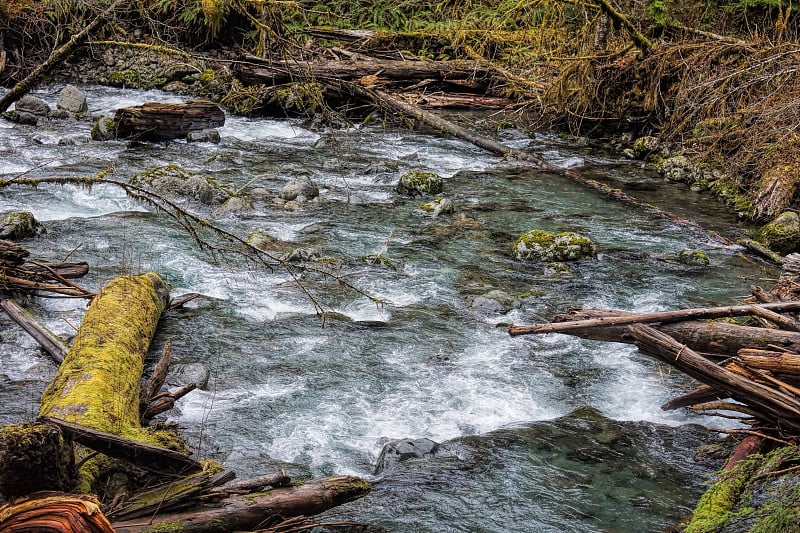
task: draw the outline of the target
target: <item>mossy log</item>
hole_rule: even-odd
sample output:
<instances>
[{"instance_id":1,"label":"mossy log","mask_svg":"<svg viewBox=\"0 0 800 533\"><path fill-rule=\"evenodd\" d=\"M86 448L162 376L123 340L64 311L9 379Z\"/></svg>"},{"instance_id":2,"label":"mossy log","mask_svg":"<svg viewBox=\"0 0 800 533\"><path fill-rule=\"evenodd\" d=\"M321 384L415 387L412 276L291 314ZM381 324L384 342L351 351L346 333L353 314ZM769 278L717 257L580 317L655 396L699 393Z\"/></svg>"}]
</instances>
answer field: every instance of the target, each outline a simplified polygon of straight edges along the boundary
<instances>
[{"instance_id":1,"label":"mossy log","mask_svg":"<svg viewBox=\"0 0 800 533\"><path fill-rule=\"evenodd\" d=\"M314 515L331 508L362 497L368 493L371 488L368 481L350 475L312 480L295 487L282 487L273 489L265 493L233 496L224 500L213 507L180 513L158 515L149 520L138 519L112 523L116 533L151 533L167 531L179 531L183 533L222 533L230 531L249 531L260 528L271 519Z\"/></svg>"}]
</instances>

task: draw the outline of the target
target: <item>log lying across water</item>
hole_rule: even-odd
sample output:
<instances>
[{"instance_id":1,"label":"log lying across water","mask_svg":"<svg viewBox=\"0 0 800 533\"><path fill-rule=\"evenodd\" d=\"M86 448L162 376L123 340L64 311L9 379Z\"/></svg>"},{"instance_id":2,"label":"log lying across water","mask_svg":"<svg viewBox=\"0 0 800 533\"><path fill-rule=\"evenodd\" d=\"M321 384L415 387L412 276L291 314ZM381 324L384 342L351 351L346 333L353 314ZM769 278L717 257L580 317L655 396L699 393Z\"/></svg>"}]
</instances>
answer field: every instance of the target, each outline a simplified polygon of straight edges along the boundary
<instances>
[{"instance_id":1,"label":"log lying across water","mask_svg":"<svg viewBox=\"0 0 800 533\"><path fill-rule=\"evenodd\" d=\"M190 133L223 126L225 122L225 115L221 108L209 100L191 100L182 104L160 103L149 102L139 106L117 109L114 118L114 132L117 138L151 141L157 141L184 138Z\"/></svg>"}]
</instances>

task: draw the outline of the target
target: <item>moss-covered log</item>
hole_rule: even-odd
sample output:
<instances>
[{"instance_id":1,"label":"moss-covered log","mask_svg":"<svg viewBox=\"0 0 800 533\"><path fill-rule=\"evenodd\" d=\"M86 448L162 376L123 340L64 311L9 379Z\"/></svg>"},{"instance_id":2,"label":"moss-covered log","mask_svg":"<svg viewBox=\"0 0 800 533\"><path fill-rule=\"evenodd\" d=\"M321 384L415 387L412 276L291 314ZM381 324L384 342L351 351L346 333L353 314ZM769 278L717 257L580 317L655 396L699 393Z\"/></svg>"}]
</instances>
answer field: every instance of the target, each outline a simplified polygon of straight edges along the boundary
<instances>
[{"instance_id":1,"label":"moss-covered log","mask_svg":"<svg viewBox=\"0 0 800 533\"><path fill-rule=\"evenodd\" d=\"M40 417L51 417L135 440L149 441L139 423L139 388L145 358L159 319L168 302L168 287L155 273L148 273L143 275L119 277L107 284L92 301L69 351L56 376L43 395L39 413Z\"/></svg>"},{"instance_id":2,"label":"moss-covered log","mask_svg":"<svg viewBox=\"0 0 800 533\"><path fill-rule=\"evenodd\" d=\"M262 524L273 518L286 518L303 515L308 516L320 513L331 508L362 497L368 493L371 487L367 481L350 475L312 480L297 487L279 487L264 493L229 497L213 507L181 513L157 515L150 520L138 519L112 523L116 533L151 533L169 531L179 531L183 533L210 533L257 529Z\"/></svg>"}]
</instances>

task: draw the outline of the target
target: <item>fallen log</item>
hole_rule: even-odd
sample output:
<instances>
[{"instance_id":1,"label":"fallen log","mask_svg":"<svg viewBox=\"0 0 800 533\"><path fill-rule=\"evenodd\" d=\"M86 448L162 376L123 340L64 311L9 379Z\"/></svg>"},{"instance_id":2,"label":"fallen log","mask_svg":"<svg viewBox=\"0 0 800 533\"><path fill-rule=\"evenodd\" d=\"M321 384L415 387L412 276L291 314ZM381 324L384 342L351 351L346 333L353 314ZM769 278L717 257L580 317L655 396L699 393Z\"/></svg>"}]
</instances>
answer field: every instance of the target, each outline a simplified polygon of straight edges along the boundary
<instances>
[{"instance_id":1,"label":"fallen log","mask_svg":"<svg viewBox=\"0 0 800 533\"><path fill-rule=\"evenodd\" d=\"M682 310L632 314L623 316L603 317L577 321L516 326L512 325L508 330L511 336L530 334L557 333L567 333L571 331L605 327L646 323L665 323L704 319L724 318L749 315L753 315L753 306L748 305L686 309ZM762 308L777 312L787 312L800 311L800 301L792 301L769 304L761 304Z\"/></svg>"},{"instance_id":2,"label":"fallen log","mask_svg":"<svg viewBox=\"0 0 800 533\"><path fill-rule=\"evenodd\" d=\"M747 366L776 373L796 376L800 376L800 354L780 351L748 348L744 348L738 351L738 358L742 360Z\"/></svg>"},{"instance_id":3,"label":"fallen log","mask_svg":"<svg viewBox=\"0 0 800 533\"><path fill-rule=\"evenodd\" d=\"M429 79L440 81L467 79L480 82L477 88L488 87L489 83L497 78L492 71L478 62L465 60L437 61L421 61L387 60L371 58L360 54L346 61L323 60L307 61L290 60L286 61L265 60L251 55L243 56L235 67L235 76L246 85L278 85L299 80L313 79L318 80L354 80L378 74L381 80L399 80L405 83Z\"/></svg>"},{"instance_id":4,"label":"fallen log","mask_svg":"<svg viewBox=\"0 0 800 533\"><path fill-rule=\"evenodd\" d=\"M0 306L8 315L13 320L34 339L40 344L45 351L50 355L53 360L59 363L63 361L64 357L68 351L66 344L59 338L40 323L26 310L13 299L4 297L0 292Z\"/></svg>"},{"instance_id":5,"label":"fallen log","mask_svg":"<svg viewBox=\"0 0 800 533\"><path fill-rule=\"evenodd\" d=\"M741 325L725 321L704 321L691 320L683 322L650 324L656 329L673 337L680 342L687 345L697 352L727 358L744 348L765 349L776 346L784 350L800 352L800 334L788 331ZM632 343L632 339L628 333L625 325L581 328L562 333L588 339L611 342ZM636 316L636 314L624 311L601 309L577 309L553 317L553 323L573 323L600 318L627 316Z\"/></svg>"},{"instance_id":6,"label":"fallen log","mask_svg":"<svg viewBox=\"0 0 800 533\"><path fill-rule=\"evenodd\" d=\"M249 531L262 527L270 519L317 514L331 508L362 497L370 491L370 484L364 480L350 475L309 481L296 487L279 487L262 494L236 495L229 497L213 507L200 509L188 512L157 515L148 520L144 519L120 521L111 523L117 533L142 533L148 531L162 531L168 526L177 528L183 533L200 533L223 532L241 530Z\"/></svg>"},{"instance_id":7,"label":"fallen log","mask_svg":"<svg viewBox=\"0 0 800 533\"><path fill-rule=\"evenodd\" d=\"M44 532L51 533L115 533L110 523L100 510L99 502L91 496L70 494L61 492L41 492L29 497L16 500L0 507L0 533Z\"/></svg>"},{"instance_id":8,"label":"fallen log","mask_svg":"<svg viewBox=\"0 0 800 533\"><path fill-rule=\"evenodd\" d=\"M139 106L118 109L115 113L114 120L114 132L116 137L122 139L132 139L150 141L158 141L185 138L188 133L221 127L225 122L224 112L215 103L205 100L190 100L183 104L176 104L149 102Z\"/></svg>"},{"instance_id":9,"label":"fallen log","mask_svg":"<svg viewBox=\"0 0 800 533\"><path fill-rule=\"evenodd\" d=\"M730 371L711 362L669 336L643 324L633 324L628 327L637 347L644 353L674 367L688 375L721 391L727 396L749 406L759 413L761 420L775 426L800 432L800 399Z\"/></svg>"}]
</instances>

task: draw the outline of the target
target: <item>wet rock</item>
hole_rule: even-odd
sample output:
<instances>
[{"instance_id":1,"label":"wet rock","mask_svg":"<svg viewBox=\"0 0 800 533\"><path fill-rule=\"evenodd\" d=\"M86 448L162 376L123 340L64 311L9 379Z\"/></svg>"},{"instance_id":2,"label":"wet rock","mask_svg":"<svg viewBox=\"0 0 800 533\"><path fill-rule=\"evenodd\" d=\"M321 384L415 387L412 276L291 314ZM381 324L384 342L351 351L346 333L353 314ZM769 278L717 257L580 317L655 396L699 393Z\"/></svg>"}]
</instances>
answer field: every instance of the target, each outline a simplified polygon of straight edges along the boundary
<instances>
[{"instance_id":1,"label":"wet rock","mask_svg":"<svg viewBox=\"0 0 800 533\"><path fill-rule=\"evenodd\" d=\"M290 200L292 201L288 201L283 204L283 209L286 211L293 212L302 209L303 205L299 202L295 200Z\"/></svg>"},{"instance_id":2,"label":"wet rock","mask_svg":"<svg viewBox=\"0 0 800 533\"><path fill-rule=\"evenodd\" d=\"M100 117L95 122L91 130L91 139L98 141L105 141L114 139L116 135L114 127L114 122L112 117Z\"/></svg>"},{"instance_id":3,"label":"wet rock","mask_svg":"<svg viewBox=\"0 0 800 533\"><path fill-rule=\"evenodd\" d=\"M46 231L43 225L37 221L32 213L23 211L19 212L9 212L0 216L0 239L13 240L18 240L30 238L40 235Z\"/></svg>"},{"instance_id":4,"label":"wet rock","mask_svg":"<svg viewBox=\"0 0 800 533\"><path fill-rule=\"evenodd\" d=\"M290 244L285 242L266 233L258 231L253 231L248 234L247 243L256 248L262 251L286 251L290 246Z\"/></svg>"},{"instance_id":5,"label":"wet rock","mask_svg":"<svg viewBox=\"0 0 800 533\"><path fill-rule=\"evenodd\" d=\"M317 250L310 248L296 248L284 257L284 260L291 262L298 263L310 261L319 260L321 255Z\"/></svg>"},{"instance_id":6,"label":"wet rock","mask_svg":"<svg viewBox=\"0 0 800 533\"><path fill-rule=\"evenodd\" d=\"M755 239L771 249L784 255L796 251L800 248L800 218L796 212L788 211L781 214L758 230L754 236Z\"/></svg>"},{"instance_id":7,"label":"wet rock","mask_svg":"<svg viewBox=\"0 0 800 533\"><path fill-rule=\"evenodd\" d=\"M455 212L455 209L452 201L446 198L438 198L430 202L421 205L415 212L415 214L435 218L444 214L451 214Z\"/></svg>"},{"instance_id":8,"label":"wet rock","mask_svg":"<svg viewBox=\"0 0 800 533\"><path fill-rule=\"evenodd\" d=\"M67 85L61 92L58 97L56 105L57 109L62 109L71 113L84 113L88 111L88 106L85 93L73 85Z\"/></svg>"},{"instance_id":9,"label":"wet rock","mask_svg":"<svg viewBox=\"0 0 800 533\"><path fill-rule=\"evenodd\" d=\"M499 313L507 312L520 306L520 301L502 290L495 289L474 298L471 304L472 309L486 312Z\"/></svg>"},{"instance_id":10,"label":"wet rock","mask_svg":"<svg viewBox=\"0 0 800 533\"><path fill-rule=\"evenodd\" d=\"M309 176L300 176L293 179L282 188L279 195L282 200L289 201L297 201L301 203L305 201L312 200L319 196L319 190L317 185L313 182Z\"/></svg>"},{"instance_id":11,"label":"wet rock","mask_svg":"<svg viewBox=\"0 0 800 533\"><path fill-rule=\"evenodd\" d=\"M38 116L47 116L51 110L50 106L42 99L31 95L23 95L15 104L15 110L18 112L23 112Z\"/></svg>"},{"instance_id":12,"label":"wet rock","mask_svg":"<svg viewBox=\"0 0 800 533\"><path fill-rule=\"evenodd\" d=\"M198 389L205 390L208 384L210 375L210 371L208 367L200 363L191 363L181 364L171 364L166 382L169 386L176 387L182 387L191 383L195 383Z\"/></svg>"},{"instance_id":13,"label":"wet rock","mask_svg":"<svg viewBox=\"0 0 800 533\"><path fill-rule=\"evenodd\" d=\"M516 260L559 262L586 259L596 257L596 246L590 239L574 232L565 232L556 234L541 230L532 230L523 234L512 247L512 253Z\"/></svg>"},{"instance_id":14,"label":"wet rock","mask_svg":"<svg viewBox=\"0 0 800 533\"><path fill-rule=\"evenodd\" d=\"M376 475L390 469L399 463L411 459L419 459L428 456L434 456L439 448L439 444L432 440L431 439L404 439L392 441L384 445L379 457L374 473Z\"/></svg>"},{"instance_id":15,"label":"wet rock","mask_svg":"<svg viewBox=\"0 0 800 533\"><path fill-rule=\"evenodd\" d=\"M3 112L3 116L10 121L18 124L27 125L37 125L38 121L37 117L30 113L25 112L21 112L14 110Z\"/></svg>"},{"instance_id":16,"label":"wet rock","mask_svg":"<svg viewBox=\"0 0 800 533\"><path fill-rule=\"evenodd\" d=\"M419 171L411 171L402 175L395 187L395 191L399 194L407 196L422 196L428 194L440 194L443 190L443 181L442 177L435 173Z\"/></svg>"},{"instance_id":17,"label":"wet rock","mask_svg":"<svg viewBox=\"0 0 800 533\"><path fill-rule=\"evenodd\" d=\"M131 178L131 183L138 185L146 185L162 193L185 198L191 198L208 205L217 205L221 204L230 198L233 192L231 187L221 183L211 177L191 172L175 164L171 164L159 167L155 167L135 175Z\"/></svg>"},{"instance_id":18,"label":"wet rock","mask_svg":"<svg viewBox=\"0 0 800 533\"><path fill-rule=\"evenodd\" d=\"M253 210L253 206L249 199L237 196L229 198L220 206L215 209L211 215L215 218L220 218L228 216L236 216Z\"/></svg>"},{"instance_id":19,"label":"wet rock","mask_svg":"<svg viewBox=\"0 0 800 533\"><path fill-rule=\"evenodd\" d=\"M186 138L187 142L204 142L219 143L221 139L218 130L214 129L203 129L205 130L189 132Z\"/></svg>"},{"instance_id":20,"label":"wet rock","mask_svg":"<svg viewBox=\"0 0 800 533\"><path fill-rule=\"evenodd\" d=\"M550 277L568 277L572 276L572 272L570 268L566 263L560 262L551 262L544 266L543 271L543 275Z\"/></svg>"},{"instance_id":21,"label":"wet rock","mask_svg":"<svg viewBox=\"0 0 800 533\"><path fill-rule=\"evenodd\" d=\"M657 153L661 148L661 143L656 137L650 136L644 136L635 140L630 150L630 157L632 158L645 159L652 154Z\"/></svg>"},{"instance_id":22,"label":"wet rock","mask_svg":"<svg viewBox=\"0 0 800 533\"><path fill-rule=\"evenodd\" d=\"M709 266L710 261L707 255L700 250L686 249L682 249L676 254L676 259L678 263L688 266L697 267L702 267Z\"/></svg>"}]
</instances>

